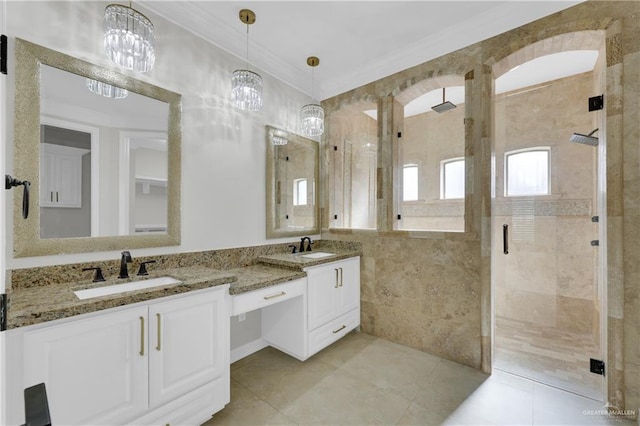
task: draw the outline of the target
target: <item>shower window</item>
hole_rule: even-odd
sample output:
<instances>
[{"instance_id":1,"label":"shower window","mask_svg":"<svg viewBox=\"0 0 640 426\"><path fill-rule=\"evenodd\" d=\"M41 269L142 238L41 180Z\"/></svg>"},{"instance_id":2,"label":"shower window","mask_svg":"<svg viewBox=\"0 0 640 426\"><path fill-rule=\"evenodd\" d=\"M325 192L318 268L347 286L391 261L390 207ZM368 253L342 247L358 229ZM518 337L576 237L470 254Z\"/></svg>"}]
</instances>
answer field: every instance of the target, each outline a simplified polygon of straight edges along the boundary
<instances>
[{"instance_id":1,"label":"shower window","mask_svg":"<svg viewBox=\"0 0 640 426\"><path fill-rule=\"evenodd\" d=\"M465 194L465 166L464 157L451 159L441 161L441 199L463 199Z\"/></svg>"},{"instance_id":2,"label":"shower window","mask_svg":"<svg viewBox=\"0 0 640 426\"><path fill-rule=\"evenodd\" d=\"M298 206L307 205L307 178L301 178L299 179L294 179L293 186L294 184L293 192L294 196L293 205Z\"/></svg>"},{"instance_id":3,"label":"shower window","mask_svg":"<svg viewBox=\"0 0 640 426\"><path fill-rule=\"evenodd\" d=\"M406 164L403 168L403 201L414 201L418 200L418 164Z\"/></svg>"},{"instance_id":4,"label":"shower window","mask_svg":"<svg viewBox=\"0 0 640 426\"><path fill-rule=\"evenodd\" d=\"M396 96L397 107L402 106L403 114L397 124L401 130L397 138L394 176L396 180L395 193L394 229L400 230L450 232L465 232L465 204L464 200L465 186L465 130L464 126L465 110L465 95L464 78L459 76L446 76L421 82ZM446 100L458 107L444 111L437 112L432 108L443 102L443 82L446 86Z\"/></svg>"},{"instance_id":5,"label":"shower window","mask_svg":"<svg viewBox=\"0 0 640 426\"><path fill-rule=\"evenodd\" d=\"M550 147L535 147L526 149L510 151L505 153L505 196L521 196L546 195L550 193L549 182L549 167Z\"/></svg>"}]
</instances>

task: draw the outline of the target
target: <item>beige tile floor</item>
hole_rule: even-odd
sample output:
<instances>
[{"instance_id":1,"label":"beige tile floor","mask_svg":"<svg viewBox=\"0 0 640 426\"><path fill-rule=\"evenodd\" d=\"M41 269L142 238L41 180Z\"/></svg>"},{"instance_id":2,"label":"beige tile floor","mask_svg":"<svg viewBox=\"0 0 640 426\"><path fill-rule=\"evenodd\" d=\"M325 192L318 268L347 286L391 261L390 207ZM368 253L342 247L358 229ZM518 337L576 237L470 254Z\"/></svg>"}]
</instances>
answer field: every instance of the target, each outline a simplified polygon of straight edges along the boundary
<instances>
[{"instance_id":1,"label":"beige tile floor","mask_svg":"<svg viewBox=\"0 0 640 426\"><path fill-rule=\"evenodd\" d=\"M267 348L233 364L231 368L231 403L213 417L206 425L471 425L634 425L638 423L589 414L589 410L602 410L603 403L582 397L498 371L488 376L474 369L355 331L305 362L298 361L272 348Z\"/></svg>"},{"instance_id":2,"label":"beige tile floor","mask_svg":"<svg viewBox=\"0 0 640 426\"><path fill-rule=\"evenodd\" d=\"M596 399L601 399L603 377L590 373L590 358L602 359L599 337L593 333L582 333L574 332L557 327L546 327L497 316L495 330L494 367Z\"/></svg>"}]
</instances>

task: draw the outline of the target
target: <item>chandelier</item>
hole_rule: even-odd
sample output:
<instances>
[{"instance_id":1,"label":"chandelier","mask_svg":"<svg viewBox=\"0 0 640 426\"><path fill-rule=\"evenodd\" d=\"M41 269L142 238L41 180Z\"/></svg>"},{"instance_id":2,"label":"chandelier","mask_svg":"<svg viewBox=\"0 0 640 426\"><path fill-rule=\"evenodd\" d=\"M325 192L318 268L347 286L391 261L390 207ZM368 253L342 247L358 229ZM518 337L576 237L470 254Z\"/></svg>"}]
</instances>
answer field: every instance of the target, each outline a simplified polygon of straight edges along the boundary
<instances>
[{"instance_id":1,"label":"chandelier","mask_svg":"<svg viewBox=\"0 0 640 426\"><path fill-rule=\"evenodd\" d=\"M302 124L301 131L304 136L313 137L322 135L324 131L324 111L321 105L317 104L307 104L302 107L301 112L301 120ZM312 69L312 76L311 95L313 99L313 68L319 65L320 59L314 56L307 58L307 63Z\"/></svg>"},{"instance_id":2,"label":"chandelier","mask_svg":"<svg viewBox=\"0 0 640 426\"><path fill-rule=\"evenodd\" d=\"M138 72L146 72L152 70L155 60L154 46L155 42L154 27L150 20L142 14L131 7L115 4L110 4L105 9L104 32L104 44L107 57L121 67Z\"/></svg>"},{"instance_id":3,"label":"chandelier","mask_svg":"<svg viewBox=\"0 0 640 426\"><path fill-rule=\"evenodd\" d=\"M86 87L92 92L96 94L101 95L108 98L121 99L125 99L128 95L128 90L118 87L93 79L87 78L86 81Z\"/></svg>"},{"instance_id":4,"label":"chandelier","mask_svg":"<svg viewBox=\"0 0 640 426\"><path fill-rule=\"evenodd\" d=\"M260 75L249 70L249 25L253 24L256 20L256 16L254 12L248 9L242 9L239 13L240 21L246 24L247 31L246 50L246 69L234 71L232 75L232 85L231 100L234 105L241 110L254 111L259 111L263 105L262 90L262 79Z\"/></svg>"}]
</instances>

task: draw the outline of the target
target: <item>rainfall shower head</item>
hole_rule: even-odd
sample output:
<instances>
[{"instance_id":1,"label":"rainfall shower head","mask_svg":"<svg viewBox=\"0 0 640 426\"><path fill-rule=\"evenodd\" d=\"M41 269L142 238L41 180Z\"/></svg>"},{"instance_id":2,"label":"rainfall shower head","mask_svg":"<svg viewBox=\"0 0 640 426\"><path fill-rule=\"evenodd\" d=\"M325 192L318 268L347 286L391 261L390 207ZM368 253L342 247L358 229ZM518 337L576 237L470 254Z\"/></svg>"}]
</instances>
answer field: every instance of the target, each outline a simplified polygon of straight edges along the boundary
<instances>
[{"instance_id":1,"label":"rainfall shower head","mask_svg":"<svg viewBox=\"0 0 640 426\"><path fill-rule=\"evenodd\" d=\"M452 109L456 108L456 105L448 101L445 101L445 89L443 86L443 102L440 104L436 105L431 108L438 113L442 113Z\"/></svg>"},{"instance_id":2,"label":"rainfall shower head","mask_svg":"<svg viewBox=\"0 0 640 426\"><path fill-rule=\"evenodd\" d=\"M587 135L577 133L573 133L570 139L570 142L578 143L593 146L597 146L599 141L599 137L591 136L599 130L597 128Z\"/></svg>"}]
</instances>

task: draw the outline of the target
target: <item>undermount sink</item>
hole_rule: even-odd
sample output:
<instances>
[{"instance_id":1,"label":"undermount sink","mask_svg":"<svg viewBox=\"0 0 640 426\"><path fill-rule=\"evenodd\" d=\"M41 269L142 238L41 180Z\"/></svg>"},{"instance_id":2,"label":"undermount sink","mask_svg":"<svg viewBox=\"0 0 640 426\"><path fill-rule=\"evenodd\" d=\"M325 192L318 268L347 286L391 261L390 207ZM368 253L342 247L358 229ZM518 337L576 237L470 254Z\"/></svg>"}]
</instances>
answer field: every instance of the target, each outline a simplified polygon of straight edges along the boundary
<instances>
[{"instance_id":1,"label":"undermount sink","mask_svg":"<svg viewBox=\"0 0 640 426\"><path fill-rule=\"evenodd\" d=\"M181 283L181 281L169 276L138 281L94 288L74 291L74 294L81 300L98 297L136 290L152 288L155 287Z\"/></svg>"},{"instance_id":2,"label":"undermount sink","mask_svg":"<svg viewBox=\"0 0 640 426\"><path fill-rule=\"evenodd\" d=\"M318 259L327 257L332 256L334 256L334 253L320 252L312 252L314 253L303 254L299 255L302 257L314 259Z\"/></svg>"}]
</instances>

